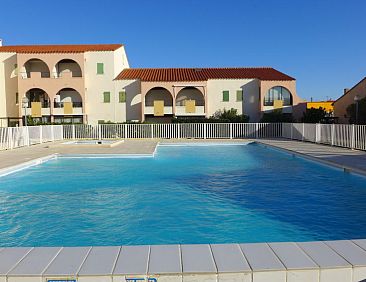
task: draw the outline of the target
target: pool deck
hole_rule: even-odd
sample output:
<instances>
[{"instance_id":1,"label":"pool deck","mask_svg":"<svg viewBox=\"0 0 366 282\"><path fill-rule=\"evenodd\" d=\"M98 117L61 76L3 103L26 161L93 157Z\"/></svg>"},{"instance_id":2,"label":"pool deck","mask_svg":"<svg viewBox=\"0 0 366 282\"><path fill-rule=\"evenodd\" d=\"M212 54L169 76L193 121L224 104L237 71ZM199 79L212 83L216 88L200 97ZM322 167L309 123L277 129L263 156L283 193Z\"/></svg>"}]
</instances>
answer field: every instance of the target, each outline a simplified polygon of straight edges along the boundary
<instances>
[{"instance_id":1,"label":"pool deck","mask_svg":"<svg viewBox=\"0 0 366 282\"><path fill-rule=\"evenodd\" d=\"M113 246L107 247L71 247L0 248L0 282L45 282L52 281L109 282L136 281L161 282L194 282L198 281L213 282L357 282L366 281L366 239L364 240L351 240L295 243L291 242L280 243L178 245ZM131 154L150 155L154 153L159 140L126 140L125 143L112 148L80 146L80 148L60 146L60 142L43 144L7 151L0 151L0 171L18 165L55 154ZM318 160L348 170L366 174L366 152L295 141L262 139L255 141L266 146L273 146L304 157ZM162 143L181 142L242 142L246 140L163 140Z\"/></svg>"},{"instance_id":2,"label":"pool deck","mask_svg":"<svg viewBox=\"0 0 366 282\"><path fill-rule=\"evenodd\" d=\"M256 142L263 144L275 147L291 152L298 154L302 156L344 169L350 171L356 172L362 174L366 174L366 151L353 150L345 148L335 147L326 145L304 142L280 139L275 139L271 140L265 139L260 139Z\"/></svg>"}]
</instances>

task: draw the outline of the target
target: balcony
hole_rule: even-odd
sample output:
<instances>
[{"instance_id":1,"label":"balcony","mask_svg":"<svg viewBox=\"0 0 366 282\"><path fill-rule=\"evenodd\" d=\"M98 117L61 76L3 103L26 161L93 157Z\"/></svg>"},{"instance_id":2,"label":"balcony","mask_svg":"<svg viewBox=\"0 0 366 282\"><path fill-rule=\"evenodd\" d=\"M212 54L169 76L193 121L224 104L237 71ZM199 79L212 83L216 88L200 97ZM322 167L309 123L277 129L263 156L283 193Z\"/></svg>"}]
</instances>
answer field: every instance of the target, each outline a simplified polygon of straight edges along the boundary
<instances>
[{"instance_id":1,"label":"balcony","mask_svg":"<svg viewBox=\"0 0 366 282\"><path fill-rule=\"evenodd\" d=\"M144 111L145 115L154 115L154 106L145 106L145 107ZM173 114L173 110L172 106L164 106L164 115L171 115Z\"/></svg>"},{"instance_id":2,"label":"balcony","mask_svg":"<svg viewBox=\"0 0 366 282\"><path fill-rule=\"evenodd\" d=\"M187 112L186 106L176 106L176 110L175 115L178 116L205 116L205 107L203 106L195 106L195 111L193 112Z\"/></svg>"},{"instance_id":3,"label":"balcony","mask_svg":"<svg viewBox=\"0 0 366 282\"><path fill-rule=\"evenodd\" d=\"M22 79L26 79L35 78L35 79L42 78L50 78L50 72L33 71L29 72L20 72L20 76Z\"/></svg>"},{"instance_id":4,"label":"balcony","mask_svg":"<svg viewBox=\"0 0 366 282\"><path fill-rule=\"evenodd\" d=\"M54 115L81 115L83 114L82 103L83 102L54 102L53 116Z\"/></svg>"},{"instance_id":5,"label":"balcony","mask_svg":"<svg viewBox=\"0 0 366 282\"><path fill-rule=\"evenodd\" d=\"M282 113L291 113L293 112L292 105L288 105L290 106L283 106L280 108L276 108L273 106L263 106L263 111L264 113L268 113L272 112L276 109L277 110L282 110Z\"/></svg>"},{"instance_id":6,"label":"balcony","mask_svg":"<svg viewBox=\"0 0 366 282\"><path fill-rule=\"evenodd\" d=\"M39 102L41 107L40 112L42 116L47 116L51 115L50 102L46 100L47 101ZM28 114L26 115L32 115L32 112L34 112L34 108L38 107L34 105L32 105L32 101L25 110L23 107L22 110L22 115Z\"/></svg>"}]
</instances>

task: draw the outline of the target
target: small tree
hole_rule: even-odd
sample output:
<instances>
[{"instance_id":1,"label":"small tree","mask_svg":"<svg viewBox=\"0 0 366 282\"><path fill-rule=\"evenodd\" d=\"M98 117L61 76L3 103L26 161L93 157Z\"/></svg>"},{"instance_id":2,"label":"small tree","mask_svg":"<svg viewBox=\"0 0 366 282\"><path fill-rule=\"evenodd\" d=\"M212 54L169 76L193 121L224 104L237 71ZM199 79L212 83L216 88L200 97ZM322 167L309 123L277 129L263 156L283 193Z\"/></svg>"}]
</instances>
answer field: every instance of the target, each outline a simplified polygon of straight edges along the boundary
<instances>
[{"instance_id":1,"label":"small tree","mask_svg":"<svg viewBox=\"0 0 366 282\"><path fill-rule=\"evenodd\" d=\"M358 102L358 124L366 124L366 98L364 98L360 100ZM354 103L347 107L347 112L348 116L350 116L349 122L353 124L354 123L356 123L356 104Z\"/></svg>"},{"instance_id":2,"label":"small tree","mask_svg":"<svg viewBox=\"0 0 366 282\"><path fill-rule=\"evenodd\" d=\"M327 112L321 107L317 109L316 108L306 109L306 110L303 114L303 116L301 120L304 123L319 123L324 120L327 115Z\"/></svg>"},{"instance_id":3,"label":"small tree","mask_svg":"<svg viewBox=\"0 0 366 282\"><path fill-rule=\"evenodd\" d=\"M289 123L294 121L292 114L286 113L282 113L282 110L274 110L273 112L265 113L264 112L263 116L260 121L262 123Z\"/></svg>"}]
</instances>

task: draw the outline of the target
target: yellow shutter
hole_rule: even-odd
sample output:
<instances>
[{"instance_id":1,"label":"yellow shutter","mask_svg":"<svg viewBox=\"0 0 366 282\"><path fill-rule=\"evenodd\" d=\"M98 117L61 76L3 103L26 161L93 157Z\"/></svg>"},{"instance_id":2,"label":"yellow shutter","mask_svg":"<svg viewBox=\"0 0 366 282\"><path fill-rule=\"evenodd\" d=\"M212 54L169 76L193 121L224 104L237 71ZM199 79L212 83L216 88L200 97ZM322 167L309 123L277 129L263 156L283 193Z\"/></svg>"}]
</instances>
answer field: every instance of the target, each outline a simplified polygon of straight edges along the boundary
<instances>
[{"instance_id":1,"label":"yellow shutter","mask_svg":"<svg viewBox=\"0 0 366 282\"><path fill-rule=\"evenodd\" d=\"M32 117L37 118L42 117L42 111L41 102L31 102L31 113Z\"/></svg>"},{"instance_id":2,"label":"yellow shutter","mask_svg":"<svg viewBox=\"0 0 366 282\"><path fill-rule=\"evenodd\" d=\"M186 113L196 113L196 111L195 100L186 100L185 103L185 109Z\"/></svg>"},{"instance_id":3,"label":"yellow shutter","mask_svg":"<svg viewBox=\"0 0 366 282\"><path fill-rule=\"evenodd\" d=\"M274 100L274 104L272 105L274 105L274 109L282 109L283 107L283 100Z\"/></svg>"},{"instance_id":4,"label":"yellow shutter","mask_svg":"<svg viewBox=\"0 0 366 282\"><path fill-rule=\"evenodd\" d=\"M73 106L72 102L65 102L63 103L64 107L64 114L67 115L72 115L73 113Z\"/></svg>"},{"instance_id":5,"label":"yellow shutter","mask_svg":"<svg viewBox=\"0 0 366 282\"><path fill-rule=\"evenodd\" d=\"M154 116L164 116L164 101L162 100L154 100Z\"/></svg>"}]
</instances>

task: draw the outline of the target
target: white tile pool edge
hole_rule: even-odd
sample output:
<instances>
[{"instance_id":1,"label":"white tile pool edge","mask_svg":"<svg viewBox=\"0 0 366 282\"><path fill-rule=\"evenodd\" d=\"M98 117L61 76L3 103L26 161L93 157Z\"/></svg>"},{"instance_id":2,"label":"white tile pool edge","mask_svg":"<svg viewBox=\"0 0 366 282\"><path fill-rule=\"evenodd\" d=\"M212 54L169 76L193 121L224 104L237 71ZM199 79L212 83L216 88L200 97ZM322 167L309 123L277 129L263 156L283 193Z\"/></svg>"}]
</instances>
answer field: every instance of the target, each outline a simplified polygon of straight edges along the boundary
<instances>
[{"instance_id":1,"label":"white tile pool edge","mask_svg":"<svg viewBox=\"0 0 366 282\"><path fill-rule=\"evenodd\" d=\"M173 245L117 246L105 247L74 247L0 248L0 281L14 282L62 280L67 281L71 280L88 282L145 281L155 282L196 281L215 282L220 281L269 282L348 282L363 281L366 277L366 240L358 240L326 241L322 242L229 244Z\"/></svg>"},{"instance_id":2,"label":"white tile pool edge","mask_svg":"<svg viewBox=\"0 0 366 282\"><path fill-rule=\"evenodd\" d=\"M28 168L34 166L41 164L50 160L54 159L58 157L58 154L52 154L47 156L35 159L16 165L0 169L0 177L2 177Z\"/></svg>"},{"instance_id":3,"label":"white tile pool edge","mask_svg":"<svg viewBox=\"0 0 366 282\"><path fill-rule=\"evenodd\" d=\"M39 165L48 161L56 159L72 159L89 158L93 159L100 158L151 158L155 156L155 152L152 154L60 154L56 153L43 157L35 159L16 165L0 169L0 177L6 176L10 174L15 173L34 166Z\"/></svg>"}]
</instances>

